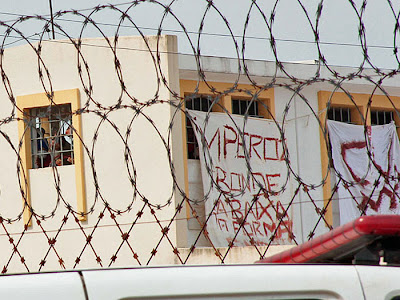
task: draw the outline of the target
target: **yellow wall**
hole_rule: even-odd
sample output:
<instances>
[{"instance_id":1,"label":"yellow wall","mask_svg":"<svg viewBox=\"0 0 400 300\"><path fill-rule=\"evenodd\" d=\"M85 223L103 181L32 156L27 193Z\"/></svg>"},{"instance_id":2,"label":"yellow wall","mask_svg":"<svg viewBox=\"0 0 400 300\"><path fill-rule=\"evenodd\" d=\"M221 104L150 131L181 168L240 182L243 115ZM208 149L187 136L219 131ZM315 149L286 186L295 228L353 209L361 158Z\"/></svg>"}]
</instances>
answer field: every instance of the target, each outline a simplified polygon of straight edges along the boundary
<instances>
[{"instance_id":1,"label":"yellow wall","mask_svg":"<svg viewBox=\"0 0 400 300\"><path fill-rule=\"evenodd\" d=\"M213 90L206 84L203 82L198 83L197 81L187 80L180 80L180 94L183 100L187 96L195 93L201 95L220 96L220 102L213 106L213 112L225 112L232 113L232 98L245 99L252 99L252 96L257 95L257 100L266 105L269 109L268 113L264 106L260 106L260 114L267 118L271 118L269 112L270 112L273 118L275 116L274 89L262 90L254 88L254 86L245 84L238 84L234 92L223 92L230 90L232 86L232 83L212 82L212 86ZM183 146L184 162L185 184L185 191L188 196L189 193L188 170L187 154L186 119L184 112L182 112L182 134ZM190 218L190 210L188 207L187 212L187 217ZM246 93L240 90L247 91Z\"/></svg>"}]
</instances>

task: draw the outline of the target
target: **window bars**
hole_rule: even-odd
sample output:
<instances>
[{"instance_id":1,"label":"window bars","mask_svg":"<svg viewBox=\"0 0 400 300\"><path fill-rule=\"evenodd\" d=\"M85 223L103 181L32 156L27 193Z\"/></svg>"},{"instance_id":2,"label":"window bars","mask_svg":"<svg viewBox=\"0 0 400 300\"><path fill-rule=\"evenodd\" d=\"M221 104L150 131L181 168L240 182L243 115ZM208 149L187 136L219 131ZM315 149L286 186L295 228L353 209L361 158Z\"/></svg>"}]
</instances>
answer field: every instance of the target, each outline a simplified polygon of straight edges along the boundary
<instances>
[{"instance_id":1,"label":"window bars","mask_svg":"<svg viewBox=\"0 0 400 300\"><path fill-rule=\"evenodd\" d=\"M338 107L331 107L328 111L328 119L331 120L338 121L346 123L351 123L351 112L350 108Z\"/></svg>"},{"instance_id":2,"label":"window bars","mask_svg":"<svg viewBox=\"0 0 400 300\"><path fill-rule=\"evenodd\" d=\"M34 108L30 109L28 118L25 122L29 128L30 132L31 156L33 169L50 167L53 166L61 166L73 164L74 159L73 154L73 140L71 126L72 122L71 117L71 107L70 103L65 105L53 106Z\"/></svg>"},{"instance_id":3,"label":"window bars","mask_svg":"<svg viewBox=\"0 0 400 300\"><path fill-rule=\"evenodd\" d=\"M251 117L255 117L262 118L262 117L259 113L258 102L245 99L232 99L232 112L233 114L244 115L242 116L247 115Z\"/></svg>"},{"instance_id":4,"label":"window bars","mask_svg":"<svg viewBox=\"0 0 400 300\"><path fill-rule=\"evenodd\" d=\"M208 112L212 110L212 104L214 100L212 96L206 95L197 95L185 97L185 101L186 109L199 111ZM187 149L187 154L188 159L199 159L199 149L195 135L194 130L190 121L187 117L186 120L186 127Z\"/></svg>"}]
</instances>

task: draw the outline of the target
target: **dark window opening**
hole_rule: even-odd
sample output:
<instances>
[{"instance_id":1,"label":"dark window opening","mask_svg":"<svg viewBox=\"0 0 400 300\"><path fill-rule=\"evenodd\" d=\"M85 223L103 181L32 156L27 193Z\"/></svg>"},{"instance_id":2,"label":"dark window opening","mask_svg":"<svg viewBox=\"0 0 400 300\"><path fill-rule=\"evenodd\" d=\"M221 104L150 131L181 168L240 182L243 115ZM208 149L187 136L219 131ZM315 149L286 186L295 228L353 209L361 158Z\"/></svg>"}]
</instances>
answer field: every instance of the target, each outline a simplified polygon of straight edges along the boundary
<instances>
[{"instance_id":1,"label":"dark window opening","mask_svg":"<svg viewBox=\"0 0 400 300\"><path fill-rule=\"evenodd\" d=\"M328 119L331 120L338 121L346 123L351 123L351 112L350 108L341 108L333 107L328 110Z\"/></svg>"},{"instance_id":2,"label":"dark window opening","mask_svg":"<svg viewBox=\"0 0 400 300\"><path fill-rule=\"evenodd\" d=\"M242 99L232 99L232 113L234 114L243 115L247 115L251 117L255 117L262 118L262 117L259 112L258 103L257 101L246 100Z\"/></svg>"},{"instance_id":3,"label":"dark window opening","mask_svg":"<svg viewBox=\"0 0 400 300\"><path fill-rule=\"evenodd\" d=\"M185 101L186 109L201 111L206 112L212 111L212 104L214 100L213 96L201 95L191 96L185 97ZM199 148L195 134L190 120L186 117L186 126L188 159L199 159Z\"/></svg>"},{"instance_id":4,"label":"dark window opening","mask_svg":"<svg viewBox=\"0 0 400 300\"><path fill-rule=\"evenodd\" d=\"M350 108L336 107L332 107L328 109L327 116L329 120L337 121L346 123L351 124L351 112ZM328 150L329 154L329 164L333 169L333 163L331 149L331 144L329 140L329 146Z\"/></svg>"},{"instance_id":5,"label":"dark window opening","mask_svg":"<svg viewBox=\"0 0 400 300\"><path fill-rule=\"evenodd\" d=\"M57 166L70 165L74 163L73 150L72 121L71 106L69 103L64 105L51 106L29 109L26 123L30 131L30 135L32 167L33 169Z\"/></svg>"},{"instance_id":6,"label":"dark window opening","mask_svg":"<svg viewBox=\"0 0 400 300\"><path fill-rule=\"evenodd\" d=\"M385 111L371 110L371 125L383 125L388 124L392 121L394 120L392 111Z\"/></svg>"}]
</instances>

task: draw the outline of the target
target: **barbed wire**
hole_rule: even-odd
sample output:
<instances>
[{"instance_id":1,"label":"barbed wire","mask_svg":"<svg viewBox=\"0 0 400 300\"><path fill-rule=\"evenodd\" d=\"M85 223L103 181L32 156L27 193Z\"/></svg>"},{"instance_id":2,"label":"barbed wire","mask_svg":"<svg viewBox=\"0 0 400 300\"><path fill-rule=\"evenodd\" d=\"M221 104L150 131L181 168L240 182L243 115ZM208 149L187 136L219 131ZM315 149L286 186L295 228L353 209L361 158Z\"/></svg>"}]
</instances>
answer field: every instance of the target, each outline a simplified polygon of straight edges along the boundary
<instances>
[{"instance_id":1,"label":"barbed wire","mask_svg":"<svg viewBox=\"0 0 400 300\"><path fill-rule=\"evenodd\" d=\"M7 168L16 171L1 180L16 180L19 191L1 196L4 208L0 210L0 236L2 273L42 271L48 268L57 269L162 263L189 264L197 248L208 247L221 264L228 262L233 247L244 247L261 259L276 245L296 245L332 228L338 224L337 211L343 203L354 203L359 217L376 209L384 199L389 200L393 211L399 201L399 175L378 163L371 140L371 111L377 107L392 114L390 121L400 123L398 97L385 82L398 76L400 63L397 53L397 36L399 29L399 14L389 0L385 2L393 12L393 46L368 45L364 19L367 3L363 0L359 8L354 1L348 1L358 24L359 44L321 41L320 32L325 9L325 1L319 1L315 11L311 11L300 1L295 1L315 41L277 37L275 33L281 2L277 0L269 11L264 11L260 2L249 0L241 35L237 33L219 5L209 0L204 2L197 31L189 30L175 11L176 5L185 5L175 1L144 0L97 6L91 9L57 11L52 21L49 15L24 15L12 20L0 21L0 26L4 31L0 51L0 69L3 86L1 104L12 109L0 121L1 148L8 151ZM332 118L333 108L342 109L343 102L363 131L362 149L366 159L362 165L364 173L349 180L333 159L333 146L326 122ZM224 178L219 177L220 159L211 147L214 137L210 132L221 118L236 136L235 144L241 166L237 187L228 188ZM219 57L201 54L208 45L202 41L207 36L229 39L236 67L230 73L236 78L229 82L212 80L206 59ZM80 107L67 109L58 99L57 63L49 59L49 52L56 46L75 56L73 70L65 65L61 71L78 78L62 85L79 89L81 97ZM281 61L278 42L314 44L317 53L311 74L292 71L304 68L304 64L289 65ZM184 54L194 59L197 77L191 89L180 90L164 66L169 56ZM127 68L131 67L122 53L126 50L132 51L131 56L146 54L146 66L153 71L154 78L145 78L155 86L152 96L144 96L133 83ZM361 46L363 59L356 68L341 70L329 64L322 47L328 45ZM251 71L251 62L246 55L252 39L264 41L272 55L275 69L267 76L256 76ZM65 185L67 164L84 174L83 190L87 209L78 208ZM254 162L254 146L264 138L276 142L276 160L280 167L273 167L264 159L262 170L266 175L259 176L260 165ZM106 50L110 87L108 96L99 94L97 79L101 71L92 64L93 54L86 49ZM398 66L390 70L382 69L373 62L368 52L370 48L391 49ZM152 26L140 26L134 10L146 2L162 12ZM8 46L22 42L37 64L34 75L22 56L19 63L8 60L16 49ZM53 195L49 192L41 198L31 193L35 188L31 177L41 172L54 190ZM190 50L184 53L163 46L166 32L179 34L179 41L185 42ZM25 90L13 69L26 65L18 72L39 80L39 88ZM146 148L148 166L143 173L143 161L137 157L139 142L158 143L157 151ZM34 93L44 95L47 102L36 106L25 106L17 97ZM252 18L256 14L260 17L267 32L265 36L249 35ZM307 117L307 134L314 134L314 145L305 145L296 123ZM107 182L102 178L105 168L103 151L115 151L106 163L115 162L116 168ZM41 22L42 31L27 36L21 28L30 21ZM124 28L135 29L137 44L126 44L121 34ZM95 21L97 14L108 10L118 16L114 23ZM206 31L207 22L222 22L227 33ZM301 162L305 150L319 162L305 169ZM272 187L268 180L269 168L276 168L280 182ZM52 27L66 40L47 40L46 36ZM246 106L241 113L233 112L231 98ZM154 111L165 111L168 106L168 122L163 123ZM269 127L271 135L265 137L249 131ZM369 90L361 102L356 91L361 84ZM112 189L113 181L127 181L125 190ZM114 144L121 143L119 148L105 142L104 136L116 135ZM202 185L202 193L189 179L189 173L196 176L197 183ZM90 27L99 39L93 40L84 38ZM154 42L144 33L148 30L156 30ZM150 127L153 134L143 138L139 133ZM368 195L357 192L368 182ZM103 27L112 27L116 31L109 37ZM316 95L320 91L327 91L329 96L323 99ZM174 20L176 28L167 28L167 19ZM78 117L85 121L82 130L76 122ZM206 102L204 109L188 106ZM220 240L221 231L228 231L230 225L232 230ZM334 102L339 93L345 101ZM385 97L385 106L375 96ZM349 192L344 196L339 193L340 188ZM167 164L167 173L159 164ZM18 198L22 198L22 206L17 206ZM375 174L373 183L369 178L371 173ZM44 207L38 203L49 200ZM76 156L80 148L83 157ZM117 157L124 163L118 166ZM217 223L223 216L225 223ZM68 25L81 25L72 29Z\"/></svg>"}]
</instances>

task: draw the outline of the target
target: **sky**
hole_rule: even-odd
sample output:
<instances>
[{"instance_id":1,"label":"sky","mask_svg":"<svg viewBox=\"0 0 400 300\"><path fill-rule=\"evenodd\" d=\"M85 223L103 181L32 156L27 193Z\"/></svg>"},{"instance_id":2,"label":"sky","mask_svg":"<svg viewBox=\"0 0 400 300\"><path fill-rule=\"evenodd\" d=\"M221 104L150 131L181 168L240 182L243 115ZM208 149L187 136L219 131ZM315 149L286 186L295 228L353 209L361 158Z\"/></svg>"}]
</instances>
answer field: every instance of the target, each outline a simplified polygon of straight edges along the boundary
<instances>
[{"instance_id":1,"label":"sky","mask_svg":"<svg viewBox=\"0 0 400 300\"><path fill-rule=\"evenodd\" d=\"M400 45L398 38L394 33L400 6L399 1L368 1L363 11L361 0L301 0L259 0L254 3L250 0L214 0L211 7L206 0L160 0L156 2L141 1L133 7L131 1L121 0L71 0L67 1L52 0L53 14L59 11L75 9L85 16L91 16L100 29L91 25L82 26L85 17L67 13L55 18L55 22L60 26L64 32L73 37L79 37L84 26L82 37L99 37L103 33L108 36L115 35L122 11L126 11L133 23L125 20L119 30L120 35L139 35L134 25L138 26L143 34L150 35L157 34L158 27L162 29L162 33L178 35L179 53L192 54L200 49L202 55L230 57L244 57L250 59L273 60L277 59L284 62L318 60L322 54L330 65L358 67L365 59L359 36L360 18L365 29L365 35L362 40L368 47L369 64L379 68L398 68L399 64L393 52L394 45ZM49 18L49 0L20 0L3 2L0 9L0 20L11 26L20 15L40 15ZM26 36L35 41L43 30L44 22L33 18L13 25ZM19 33L12 32L4 42L6 47L21 44ZM109 4L115 5L116 9L105 8L93 13L93 6ZM66 39L61 30L56 27L56 39ZM315 32L318 28L320 43L318 48L315 42ZM276 42L276 53L271 48L271 36ZM322 5L320 18L317 18L317 9ZM170 13L164 15L167 4L170 8ZM52 38L50 33L45 33L44 39ZM270 22L272 13L275 21ZM3 26L3 33L7 27Z\"/></svg>"}]
</instances>

